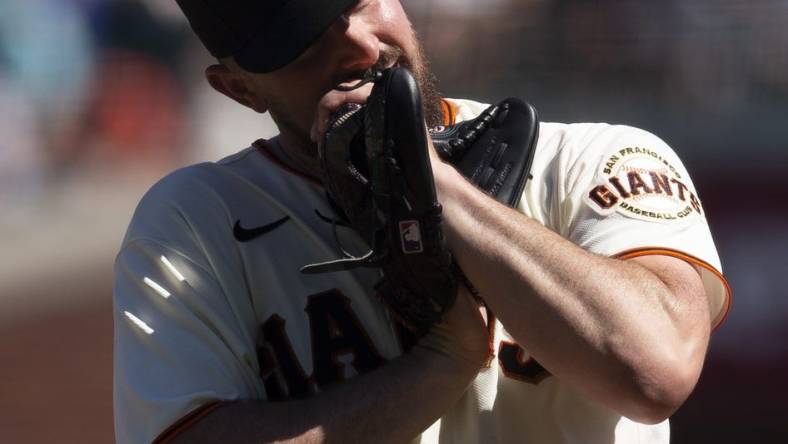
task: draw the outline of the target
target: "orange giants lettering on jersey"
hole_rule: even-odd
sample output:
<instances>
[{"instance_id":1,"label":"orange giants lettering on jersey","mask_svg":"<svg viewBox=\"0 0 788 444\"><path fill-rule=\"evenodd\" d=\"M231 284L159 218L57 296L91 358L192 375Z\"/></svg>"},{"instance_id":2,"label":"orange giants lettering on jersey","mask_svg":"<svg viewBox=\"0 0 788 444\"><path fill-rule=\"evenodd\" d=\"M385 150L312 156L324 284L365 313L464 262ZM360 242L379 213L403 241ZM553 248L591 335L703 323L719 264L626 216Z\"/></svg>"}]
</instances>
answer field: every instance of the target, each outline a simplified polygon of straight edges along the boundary
<instances>
[{"instance_id":1,"label":"orange giants lettering on jersey","mask_svg":"<svg viewBox=\"0 0 788 444\"><path fill-rule=\"evenodd\" d=\"M601 215L608 215L615 212L634 218L652 221L666 222L682 220L695 215L702 215L703 211L697 194L675 166L658 151L646 148L628 147L609 154L602 167L599 179L584 197L587 204Z\"/></svg>"}]
</instances>

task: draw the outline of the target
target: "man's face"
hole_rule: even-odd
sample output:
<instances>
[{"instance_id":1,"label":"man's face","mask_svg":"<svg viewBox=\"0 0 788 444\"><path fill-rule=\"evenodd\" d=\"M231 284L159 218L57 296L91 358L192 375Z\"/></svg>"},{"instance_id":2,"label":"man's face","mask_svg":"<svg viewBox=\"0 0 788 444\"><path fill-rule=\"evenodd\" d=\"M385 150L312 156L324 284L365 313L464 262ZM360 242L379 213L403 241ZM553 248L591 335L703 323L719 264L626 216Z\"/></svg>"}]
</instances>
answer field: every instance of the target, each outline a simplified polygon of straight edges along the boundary
<instances>
[{"instance_id":1,"label":"man's face","mask_svg":"<svg viewBox=\"0 0 788 444\"><path fill-rule=\"evenodd\" d=\"M360 0L358 4L337 20L322 36L294 61L279 70L265 74L244 73L244 77L250 89L266 103L281 132L296 142L306 144L310 143L310 133L319 101L339 84L348 84L362 78L365 72L372 68L382 69L398 65L409 68L420 83L425 105L425 115L430 126L440 124L441 118L439 98L418 41L399 0Z\"/></svg>"}]
</instances>

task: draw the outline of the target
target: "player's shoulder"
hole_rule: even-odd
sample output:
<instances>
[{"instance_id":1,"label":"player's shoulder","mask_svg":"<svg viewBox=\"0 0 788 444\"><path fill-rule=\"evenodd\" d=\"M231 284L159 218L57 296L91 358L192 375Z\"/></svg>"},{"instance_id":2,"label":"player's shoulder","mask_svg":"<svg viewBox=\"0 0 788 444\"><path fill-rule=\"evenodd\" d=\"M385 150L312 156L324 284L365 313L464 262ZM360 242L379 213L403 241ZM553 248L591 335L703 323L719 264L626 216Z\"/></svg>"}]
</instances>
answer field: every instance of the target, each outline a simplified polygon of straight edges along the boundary
<instances>
[{"instance_id":1,"label":"player's shoulder","mask_svg":"<svg viewBox=\"0 0 788 444\"><path fill-rule=\"evenodd\" d=\"M172 205L176 203L180 205L191 202L204 202L213 198L222 198L223 188L241 175L238 171L250 167L246 164L254 163L253 158L256 152L254 147L248 147L236 153L214 162L201 162L177 169L164 176L154 184L142 198L140 205Z\"/></svg>"},{"instance_id":2,"label":"player's shoulder","mask_svg":"<svg viewBox=\"0 0 788 444\"><path fill-rule=\"evenodd\" d=\"M239 183L245 183L238 170L254 151L249 148L215 162L202 162L177 169L166 175L149 188L137 205L126 235L126 241L136 238L172 238L173 232L192 231L198 228L207 227L216 222L225 223L227 202L236 196Z\"/></svg>"},{"instance_id":3,"label":"player's shoulder","mask_svg":"<svg viewBox=\"0 0 788 444\"><path fill-rule=\"evenodd\" d=\"M660 172L666 169L671 172L671 177L681 180L689 181L689 175L683 163L674 149L664 140L650 131L629 125L602 123L563 123L548 122L540 124L540 132L533 170L553 177L557 185L568 191L572 187L583 187L591 183L601 182L615 174L625 171Z\"/></svg>"},{"instance_id":4,"label":"player's shoulder","mask_svg":"<svg viewBox=\"0 0 788 444\"><path fill-rule=\"evenodd\" d=\"M254 155L255 151L254 147L249 147L214 162L203 162L194 164L177 169L164 176L151 187L148 194L159 197L173 194L178 195L184 192L190 192L193 186L206 185L215 187L216 183L228 174L232 174L245 163L250 163L250 157Z\"/></svg>"},{"instance_id":5,"label":"player's shoulder","mask_svg":"<svg viewBox=\"0 0 788 444\"><path fill-rule=\"evenodd\" d=\"M602 122L563 123L555 122L540 122L540 138L549 143L559 146L563 149L581 148L585 150L591 149L602 150L623 144L668 145L659 136L645 129L623 124L613 124Z\"/></svg>"},{"instance_id":6,"label":"player's shoulder","mask_svg":"<svg viewBox=\"0 0 788 444\"><path fill-rule=\"evenodd\" d=\"M650 131L629 125L602 123L567 123L545 122L540 124L540 133L537 155L558 164L561 169L569 171L573 169L580 172L588 168L604 170L606 164L615 163L620 159L646 158L653 163L665 165L669 164L683 170L683 165L673 148L663 139Z\"/></svg>"},{"instance_id":7,"label":"player's shoulder","mask_svg":"<svg viewBox=\"0 0 788 444\"><path fill-rule=\"evenodd\" d=\"M671 157L676 156L671 147L661 138L648 130L624 124L612 124L604 122L584 122L574 123L546 122L542 121L539 125L538 145L536 155L538 159L551 161L562 158L566 161L576 160L591 161L600 159L613 152L628 148L640 148L654 150ZM454 113L457 122L471 119L477 116L487 108L489 104L472 100L451 98L447 99L453 106Z\"/></svg>"},{"instance_id":8,"label":"player's shoulder","mask_svg":"<svg viewBox=\"0 0 788 444\"><path fill-rule=\"evenodd\" d=\"M612 124L604 122L590 122L568 123L541 121L540 126L540 139L552 142L563 147L571 145L581 145L585 147L592 145L604 145L609 142L623 139L634 140L657 141L663 142L655 134L643 129L623 124ZM466 99L451 98L447 99L452 105L456 123L475 118L491 105L489 103Z\"/></svg>"},{"instance_id":9,"label":"player's shoulder","mask_svg":"<svg viewBox=\"0 0 788 444\"><path fill-rule=\"evenodd\" d=\"M212 184L221 176L221 167L215 163L205 162L176 169L163 177L153 184L143 196L137 207L137 211L159 211L168 209L173 210L195 200L196 195L203 199L212 197L205 193L212 188Z\"/></svg>"}]
</instances>

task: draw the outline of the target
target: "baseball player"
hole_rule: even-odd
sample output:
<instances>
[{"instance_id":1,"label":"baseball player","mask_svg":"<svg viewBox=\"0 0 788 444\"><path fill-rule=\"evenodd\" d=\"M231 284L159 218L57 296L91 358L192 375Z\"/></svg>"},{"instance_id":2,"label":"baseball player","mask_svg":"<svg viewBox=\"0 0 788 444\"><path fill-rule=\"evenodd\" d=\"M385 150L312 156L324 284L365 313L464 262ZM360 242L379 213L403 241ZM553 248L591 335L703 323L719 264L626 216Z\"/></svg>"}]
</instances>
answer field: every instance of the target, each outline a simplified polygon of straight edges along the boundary
<instances>
[{"instance_id":1,"label":"baseball player","mask_svg":"<svg viewBox=\"0 0 788 444\"><path fill-rule=\"evenodd\" d=\"M699 377L710 334L727 313L730 297L698 193L677 155L658 137L636 128L603 124L541 123L530 179L517 209L506 208L469 183L450 165L433 156L432 164L449 249L490 310L483 310L464 288L442 321L416 341L405 332L375 296L377 270L368 268L304 276L299 267L339 255L337 241L353 255L367 249L356 232L335 222L341 217L327 199L315 150L331 113L344 103L365 103L371 85L344 92L336 87L356 83L372 70L404 65L414 72L424 95L427 125L449 125L476 117L487 106L469 100L441 99L434 91L413 30L398 0L329 0L316 4L307 0L177 0L199 38L220 62L206 69L206 78L217 91L259 112L270 112L280 130L279 137L261 141L219 162L198 164L173 172L151 188L137 207L116 262L114 282L115 348L114 402L116 438L118 443L318 441L373 442L668 443L668 417L685 401Z\"/></svg>"}]
</instances>

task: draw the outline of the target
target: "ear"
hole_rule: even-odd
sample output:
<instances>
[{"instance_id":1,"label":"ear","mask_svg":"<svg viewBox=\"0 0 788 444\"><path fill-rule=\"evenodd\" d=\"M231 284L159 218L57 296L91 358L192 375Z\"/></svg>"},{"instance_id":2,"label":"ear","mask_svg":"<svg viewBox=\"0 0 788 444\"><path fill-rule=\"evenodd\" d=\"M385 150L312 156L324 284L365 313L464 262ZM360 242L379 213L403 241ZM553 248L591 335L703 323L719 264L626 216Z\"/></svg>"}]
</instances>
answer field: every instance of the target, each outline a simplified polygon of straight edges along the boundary
<instances>
[{"instance_id":1,"label":"ear","mask_svg":"<svg viewBox=\"0 0 788 444\"><path fill-rule=\"evenodd\" d=\"M267 103L249 87L247 81L242 74L220 64L215 64L208 67L204 73L208 82L215 90L243 105L252 109L260 113L265 113L268 108Z\"/></svg>"}]
</instances>

